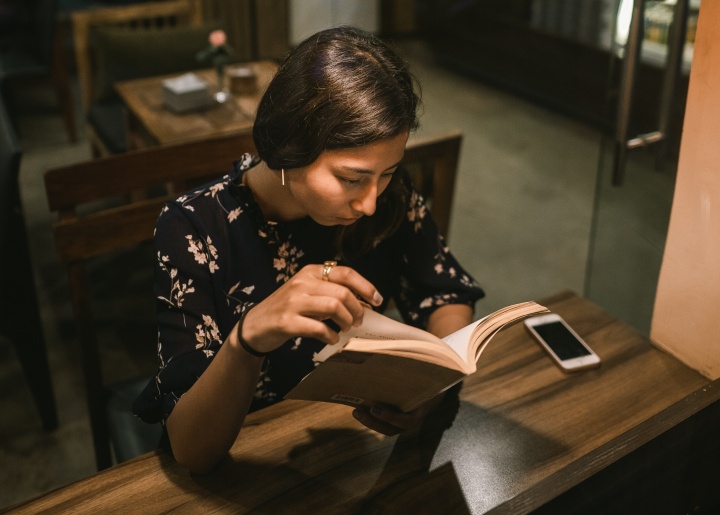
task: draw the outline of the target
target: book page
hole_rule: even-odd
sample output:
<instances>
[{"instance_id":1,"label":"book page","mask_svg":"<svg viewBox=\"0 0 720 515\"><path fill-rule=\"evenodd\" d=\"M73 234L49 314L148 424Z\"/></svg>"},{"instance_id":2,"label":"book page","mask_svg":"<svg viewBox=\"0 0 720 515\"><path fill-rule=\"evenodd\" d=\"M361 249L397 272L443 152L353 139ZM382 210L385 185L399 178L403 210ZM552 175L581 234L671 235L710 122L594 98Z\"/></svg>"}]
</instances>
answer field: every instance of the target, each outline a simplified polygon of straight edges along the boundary
<instances>
[{"instance_id":1,"label":"book page","mask_svg":"<svg viewBox=\"0 0 720 515\"><path fill-rule=\"evenodd\" d=\"M463 372L466 368L463 359L454 352L449 346L415 340L374 340L354 338L349 341L344 348L344 351L353 351L374 354L382 354L388 356L396 356L429 363Z\"/></svg>"},{"instance_id":2,"label":"book page","mask_svg":"<svg viewBox=\"0 0 720 515\"><path fill-rule=\"evenodd\" d=\"M365 309L363 324L346 332L341 332L339 342L334 345L327 345L314 357L315 361L323 361L345 347L350 339L355 338L371 340L413 340L437 344L450 348L455 353L468 365L467 369L472 369L486 341L499 330L503 327L531 315L548 312L547 308L530 301L509 306L498 310L441 339L428 332L392 319L374 311L369 308Z\"/></svg>"},{"instance_id":3,"label":"book page","mask_svg":"<svg viewBox=\"0 0 720 515\"><path fill-rule=\"evenodd\" d=\"M457 331L443 338L442 340L465 361L468 354L468 342L472 339L472 334L477 326L486 320L487 316Z\"/></svg>"},{"instance_id":4,"label":"book page","mask_svg":"<svg viewBox=\"0 0 720 515\"><path fill-rule=\"evenodd\" d=\"M421 329L407 325L376 312L369 308L365 308L362 325L340 333L338 343L326 346L315 358L316 361L325 361L328 357L342 349L351 338L361 338L375 340L416 340L437 343L443 345L443 341L430 333Z\"/></svg>"}]
</instances>

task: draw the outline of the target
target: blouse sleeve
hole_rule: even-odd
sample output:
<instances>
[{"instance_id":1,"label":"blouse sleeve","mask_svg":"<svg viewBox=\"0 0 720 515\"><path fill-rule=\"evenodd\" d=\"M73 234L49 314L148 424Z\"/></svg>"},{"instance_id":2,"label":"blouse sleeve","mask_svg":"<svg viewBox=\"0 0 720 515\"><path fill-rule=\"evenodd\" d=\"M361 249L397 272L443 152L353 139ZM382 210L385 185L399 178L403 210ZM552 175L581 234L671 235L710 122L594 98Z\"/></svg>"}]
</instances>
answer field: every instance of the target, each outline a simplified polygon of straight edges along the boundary
<instances>
[{"instance_id":1,"label":"blouse sleeve","mask_svg":"<svg viewBox=\"0 0 720 515\"><path fill-rule=\"evenodd\" d=\"M218 251L208 234L200 234L189 218L192 214L178 204L170 203L163 211L157 220L155 242L156 258L154 291L156 298L158 329L158 351L160 362L159 371L135 404L135 412L142 419L148 422L165 421L181 396L189 389L208 366L224 339L218 327L213 291L213 274L216 270Z\"/></svg>"},{"instance_id":2,"label":"blouse sleeve","mask_svg":"<svg viewBox=\"0 0 720 515\"><path fill-rule=\"evenodd\" d=\"M476 301L484 296L484 292L480 286L458 262L451 252L431 216L424 200L420 194L412 190L409 201L406 219L396 234L400 257L400 288L396 299L398 309L408 323L425 328L429 315L438 307L448 304L465 304L473 306Z\"/></svg>"}]
</instances>

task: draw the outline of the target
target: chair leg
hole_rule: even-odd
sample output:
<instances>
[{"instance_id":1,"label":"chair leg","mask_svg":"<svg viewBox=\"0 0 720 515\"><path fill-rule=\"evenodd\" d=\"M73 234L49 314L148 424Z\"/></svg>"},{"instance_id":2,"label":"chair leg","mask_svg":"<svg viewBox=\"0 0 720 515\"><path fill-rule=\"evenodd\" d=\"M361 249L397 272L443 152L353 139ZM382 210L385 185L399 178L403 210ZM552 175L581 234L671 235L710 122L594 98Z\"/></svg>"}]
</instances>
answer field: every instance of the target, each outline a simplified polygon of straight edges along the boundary
<instances>
[{"instance_id":1,"label":"chair leg","mask_svg":"<svg viewBox=\"0 0 720 515\"><path fill-rule=\"evenodd\" d=\"M43 430L52 431L58 427L58 416L42 327L37 305L36 294L26 284L21 288L13 289L16 293L12 300L12 305L2 311L12 320L4 328L4 332L13 333L6 335L12 342L42 423ZM13 328L18 327L19 320L23 321L22 327L14 332ZM14 272L19 272L20 268L15 268Z\"/></svg>"},{"instance_id":2,"label":"chair leg","mask_svg":"<svg viewBox=\"0 0 720 515\"><path fill-rule=\"evenodd\" d=\"M13 340L16 351L42 422L43 430L52 431L58 427L58 418L46 349L39 318L32 316L38 320L28 320L28 312L24 312L23 318L27 323L23 340Z\"/></svg>"},{"instance_id":3,"label":"chair leg","mask_svg":"<svg viewBox=\"0 0 720 515\"><path fill-rule=\"evenodd\" d=\"M57 411L47 356L42 324L33 279L33 274L24 223L19 206L18 191L14 203L17 207L12 210L13 216L9 224L9 241L13 241L12 252L7 253L1 261L4 270L13 272L3 282L3 288L15 292L13 296L3 296L2 309L3 317L7 316L8 323L3 324L3 331L13 343L32 395L42 421L43 428L49 431L58 427Z\"/></svg>"},{"instance_id":4,"label":"chair leg","mask_svg":"<svg viewBox=\"0 0 720 515\"><path fill-rule=\"evenodd\" d=\"M77 333L81 349L81 362L82 366L96 461L97 470L102 470L112 466L112 459L110 437L106 410L107 394L103 384L100 355L89 298L87 282L83 265L79 263L68 264L68 274Z\"/></svg>"},{"instance_id":5,"label":"chair leg","mask_svg":"<svg viewBox=\"0 0 720 515\"><path fill-rule=\"evenodd\" d=\"M90 415L90 419L96 462L97 471L105 470L113 465L109 427L105 407L107 400L107 396L104 388L97 391L88 392L88 399ZM86 381L86 387L89 385Z\"/></svg>"}]
</instances>

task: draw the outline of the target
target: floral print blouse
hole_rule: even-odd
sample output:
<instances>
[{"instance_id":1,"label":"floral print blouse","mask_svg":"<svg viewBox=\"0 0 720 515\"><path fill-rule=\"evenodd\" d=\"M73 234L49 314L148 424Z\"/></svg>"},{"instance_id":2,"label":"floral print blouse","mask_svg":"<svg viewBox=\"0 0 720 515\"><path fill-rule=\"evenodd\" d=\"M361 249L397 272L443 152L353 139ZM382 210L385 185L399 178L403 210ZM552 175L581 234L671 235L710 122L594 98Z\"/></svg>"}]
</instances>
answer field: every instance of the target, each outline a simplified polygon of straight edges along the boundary
<instances>
[{"instance_id":1,"label":"floral print blouse","mask_svg":"<svg viewBox=\"0 0 720 515\"><path fill-rule=\"evenodd\" d=\"M304 266L335 258L335 237L337 228L322 226L307 218L287 223L277 223L265 220L249 189L242 183L242 175L259 161L247 153L237 162L229 175L182 196L165 206L157 221L155 240L157 255L155 290L157 304L159 369L155 377L135 402L135 413L146 422L165 421L179 399L205 370L244 311L267 297ZM472 304L484 295L482 290L450 253L430 216L420 195L413 191L407 209L407 218L396 232L359 259L339 263L354 268L376 286L386 301L393 298L406 323L422 327L432 311L441 305L455 303ZM314 367L313 357L324 345L315 339L297 337L270 353L265 360L251 409L255 410L278 401Z\"/></svg>"}]
</instances>

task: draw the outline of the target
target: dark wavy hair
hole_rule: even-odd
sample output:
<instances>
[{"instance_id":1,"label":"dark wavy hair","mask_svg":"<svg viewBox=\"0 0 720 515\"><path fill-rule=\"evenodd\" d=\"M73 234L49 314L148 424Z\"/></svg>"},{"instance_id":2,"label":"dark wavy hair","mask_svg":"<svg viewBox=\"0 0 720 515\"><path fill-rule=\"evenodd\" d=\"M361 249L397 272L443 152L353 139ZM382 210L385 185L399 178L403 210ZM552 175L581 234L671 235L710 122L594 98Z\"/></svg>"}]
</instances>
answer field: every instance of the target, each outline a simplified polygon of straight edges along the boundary
<instances>
[{"instance_id":1,"label":"dark wavy hair","mask_svg":"<svg viewBox=\"0 0 720 515\"><path fill-rule=\"evenodd\" d=\"M418 128L419 87L404 61L381 39L357 28L343 26L322 31L307 38L286 56L260 101L253 129L253 138L260 158L273 170L298 168L311 164L325 151L359 147ZM397 228L407 208L408 187L397 172L388 187L378 199L376 213L340 230L338 252L347 257L363 253L378 241L388 236Z\"/></svg>"}]
</instances>

